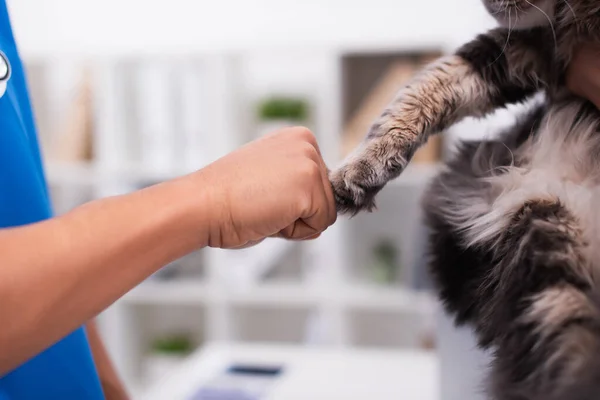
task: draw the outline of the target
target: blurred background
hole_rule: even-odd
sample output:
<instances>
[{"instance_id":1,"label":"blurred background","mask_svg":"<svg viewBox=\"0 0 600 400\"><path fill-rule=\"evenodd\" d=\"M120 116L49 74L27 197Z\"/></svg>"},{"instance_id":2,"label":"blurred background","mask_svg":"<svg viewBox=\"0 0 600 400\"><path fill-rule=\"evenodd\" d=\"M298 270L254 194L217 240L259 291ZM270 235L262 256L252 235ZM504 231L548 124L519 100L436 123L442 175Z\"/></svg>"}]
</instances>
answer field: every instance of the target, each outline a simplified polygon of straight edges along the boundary
<instances>
[{"instance_id":1,"label":"blurred background","mask_svg":"<svg viewBox=\"0 0 600 400\"><path fill-rule=\"evenodd\" d=\"M252 139L286 125L306 125L316 133L327 164L333 167L358 144L373 120L405 81L426 63L451 50L494 24L477 0L305 0L301 2L289 0L102 0L8 0L15 32L27 70L54 206L59 214L92 199L128 192L199 168ZM506 115L485 123L467 121L430 141L418 154L408 170L380 194L378 212L340 221L314 243L265 242L254 248L241 251L202 250L169 265L117 302L99 318L102 335L131 393L141 394L206 343L255 343L312 348L407 350L439 353L439 319L425 269L424 251L427 232L420 221L420 194L458 138L483 136L508 120Z\"/></svg>"}]
</instances>

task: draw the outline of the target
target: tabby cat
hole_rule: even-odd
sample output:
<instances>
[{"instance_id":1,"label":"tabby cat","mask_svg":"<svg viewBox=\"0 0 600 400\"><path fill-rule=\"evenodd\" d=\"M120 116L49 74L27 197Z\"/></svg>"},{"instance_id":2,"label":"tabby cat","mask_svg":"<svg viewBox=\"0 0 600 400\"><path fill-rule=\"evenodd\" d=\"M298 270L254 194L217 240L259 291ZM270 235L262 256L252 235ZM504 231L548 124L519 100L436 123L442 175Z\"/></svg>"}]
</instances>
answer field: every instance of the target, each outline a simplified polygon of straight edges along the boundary
<instances>
[{"instance_id":1,"label":"tabby cat","mask_svg":"<svg viewBox=\"0 0 600 400\"><path fill-rule=\"evenodd\" d=\"M479 37L424 69L398 95L373 126L361 147L330 175L339 211L352 214L373 208L376 195L389 180L399 176L417 149L432 135L468 116L481 117L507 105L541 97L516 124L493 140L462 143L460 150L433 182L423 198L426 220L431 229L431 268L447 310L455 315L457 323L473 326L481 347L490 350L493 356L488 387L489 398L500 400L577 400L600 399L600 292L597 281L600 276L600 112L590 103L569 93L565 84L565 70L577 46L585 42L600 42L600 0L483 0L486 7L502 26Z\"/></svg>"}]
</instances>

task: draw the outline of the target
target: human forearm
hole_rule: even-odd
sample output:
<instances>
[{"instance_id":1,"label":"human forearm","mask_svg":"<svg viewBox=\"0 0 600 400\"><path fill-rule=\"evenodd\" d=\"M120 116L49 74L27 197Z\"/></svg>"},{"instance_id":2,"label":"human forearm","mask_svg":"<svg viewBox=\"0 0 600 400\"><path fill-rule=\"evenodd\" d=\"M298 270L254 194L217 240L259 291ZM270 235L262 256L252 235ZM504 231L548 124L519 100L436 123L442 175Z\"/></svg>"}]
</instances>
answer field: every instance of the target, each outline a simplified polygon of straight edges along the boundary
<instances>
[{"instance_id":1,"label":"human forearm","mask_svg":"<svg viewBox=\"0 0 600 400\"><path fill-rule=\"evenodd\" d=\"M95 321L89 321L86 328L88 339L96 367L106 400L125 400L129 399L127 392L112 363L99 334Z\"/></svg>"},{"instance_id":2,"label":"human forearm","mask_svg":"<svg viewBox=\"0 0 600 400\"><path fill-rule=\"evenodd\" d=\"M9 321L0 331L0 375L59 339L90 319L163 265L188 252L207 243L207 223L199 194L193 197L195 181L180 179L127 195L110 198L90 203L60 218L25 227L0 231L0 321Z\"/></svg>"},{"instance_id":3,"label":"human forearm","mask_svg":"<svg viewBox=\"0 0 600 400\"><path fill-rule=\"evenodd\" d=\"M237 248L273 236L295 239L313 238L336 220L335 206L326 167L320 156L314 135L305 129L295 128L262 138L224 157L200 171L182 178L127 195L92 202L59 218L24 227L0 230L0 323L0 376L85 323L163 265L200 247Z\"/></svg>"}]
</instances>

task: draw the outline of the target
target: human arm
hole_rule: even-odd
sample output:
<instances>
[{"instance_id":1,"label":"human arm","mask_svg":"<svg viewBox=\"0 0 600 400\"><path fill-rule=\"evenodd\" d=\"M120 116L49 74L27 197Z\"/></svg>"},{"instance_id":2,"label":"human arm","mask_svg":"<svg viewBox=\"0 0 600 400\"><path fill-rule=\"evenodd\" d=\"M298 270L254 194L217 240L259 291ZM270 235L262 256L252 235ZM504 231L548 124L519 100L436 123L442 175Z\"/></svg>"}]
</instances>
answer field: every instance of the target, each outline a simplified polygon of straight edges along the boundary
<instances>
[{"instance_id":1,"label":"human arm","mask_svg":"<svg viewBox=\"0 0 600 400\"><path fill-rule=\"evenodd\" d=\"M580 48L576 53L570 66L567 80L570 90L576 94L587 99L596 105L600 110L600 44L589 44Z\"/></svg>"},{"instance_id":2,"label":"human arm","mask_svg":"<svg viewBox=\"0 0 600 400\"><path fill-rule=\"evenodd\" d=\"M89 320L162 266L194 250L205 246L235 248L275 235L293 239L303 239L316 235L334 222L336 217L333 197L326 170L313 135L303 128L284 131L249 144L195 173L129 194L95 201L82 206L60 217L23 227L0 230L0 321L4 322L0 335L0 376L52 344Z\"/></svg>"},{"instance_id":3,"label":"human arm","mask_svg":"<svg viewBox=\"0 0 600 400\"><path fill-rule=\"evenodd\" d=\"M123 383L119 377L105 348L97 328L96 322L93 320L86 324L86 330L89 343L100 381L106 400L128 400L129 397Z\"/></svg>"}]
</instances>

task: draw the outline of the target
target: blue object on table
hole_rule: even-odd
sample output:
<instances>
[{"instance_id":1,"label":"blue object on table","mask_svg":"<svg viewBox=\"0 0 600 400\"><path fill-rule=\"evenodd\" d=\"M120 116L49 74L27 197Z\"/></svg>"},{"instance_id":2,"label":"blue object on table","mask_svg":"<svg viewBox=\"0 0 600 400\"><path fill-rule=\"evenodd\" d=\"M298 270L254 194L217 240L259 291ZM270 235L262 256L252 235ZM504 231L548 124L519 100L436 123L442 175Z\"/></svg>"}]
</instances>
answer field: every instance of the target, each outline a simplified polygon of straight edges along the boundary
<instances>
[{"instance_id":1,"label":"blue object on table","mask_svg":"<svg viewBox=\"0 0 600 400\"><path fill-rule=\"evenodd\" d=\"M232 365L221 375L217 376L214 381L204 386L192 397L188 400L261 400L273 383L283 372L282 367L270 367L251 365Z\"/></svg>"},{"instance_id":2,"label":"blue object on table","mask_svg":"<svg viewBox=\"0 0 600 400\"><path fill-rule=\"evenodd\" d=\"M248 394L241 390L229 389L231 390L223 389L218 389L206 388L202 389L193 397L189 400L260 400L260 398L254 395Z\"/></svg>"}]
</instances>

